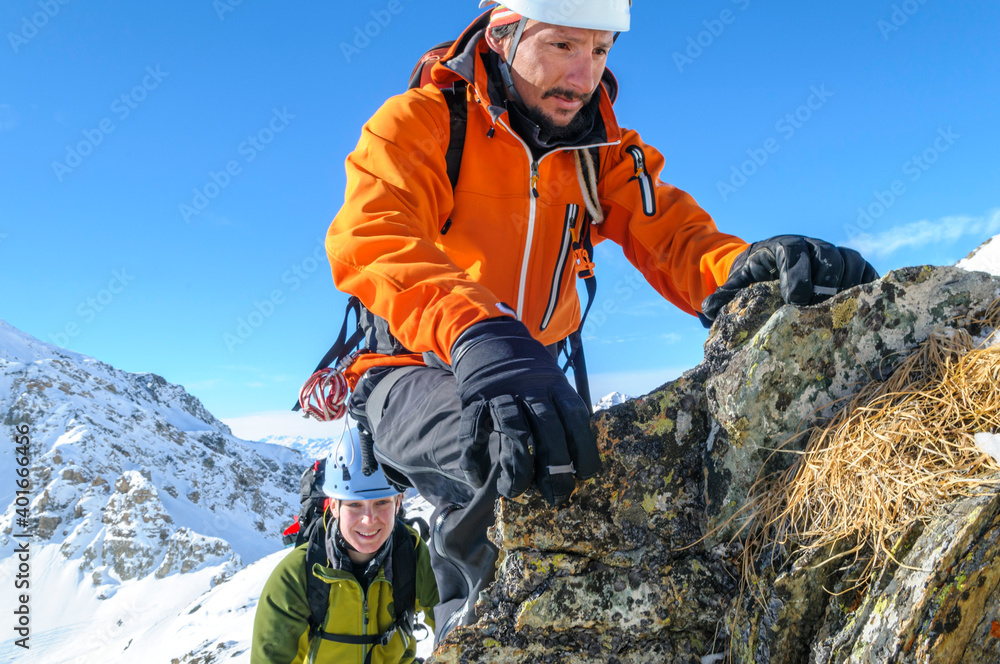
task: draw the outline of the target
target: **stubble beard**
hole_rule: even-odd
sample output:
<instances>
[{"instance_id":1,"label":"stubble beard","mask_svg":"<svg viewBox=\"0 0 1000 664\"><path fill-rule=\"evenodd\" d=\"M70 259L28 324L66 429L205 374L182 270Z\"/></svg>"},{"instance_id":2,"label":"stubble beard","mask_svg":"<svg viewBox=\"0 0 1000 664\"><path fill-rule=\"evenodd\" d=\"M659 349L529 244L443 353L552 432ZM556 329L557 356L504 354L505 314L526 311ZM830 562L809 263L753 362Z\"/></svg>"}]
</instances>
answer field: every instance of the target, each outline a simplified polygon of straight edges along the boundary
<instances>
[{"instance_id":1,"label":"stubble beard","mask_svg":"<svg viewBox=\"0 0 1000 664\"><path fill-rule=\"evenodd\" d=\"M576 110L572 118L568 123L559 125L538 106L525 106L526 116L553 139L557 140L577 137L588 125L589 119L585 112L594 93L581 95L559 88L552 88L543 93L542 100L557 95L573 100L578 99L582 101L581 107Z\"/></svg>"}]
</instances>

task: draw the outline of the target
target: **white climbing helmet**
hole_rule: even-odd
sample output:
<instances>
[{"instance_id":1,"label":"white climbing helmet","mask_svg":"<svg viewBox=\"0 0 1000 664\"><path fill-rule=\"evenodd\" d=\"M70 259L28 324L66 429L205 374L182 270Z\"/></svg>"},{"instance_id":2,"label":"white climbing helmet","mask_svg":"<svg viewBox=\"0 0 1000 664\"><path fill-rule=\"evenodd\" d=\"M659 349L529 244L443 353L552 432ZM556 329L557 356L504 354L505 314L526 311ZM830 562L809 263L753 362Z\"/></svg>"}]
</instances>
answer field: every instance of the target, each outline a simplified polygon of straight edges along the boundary
<instances>
[{"instance_id":1,"label":"white climbing helmet","mask_svg":"<svg viewBox=\"0 0 1000 664\"><path fill-rule=\"evenodd\" d=\"M339 500L368 500L395 496L400 492L390 484L380 467L367 477L362 471L363 466L359 443L352 437L348 440L341 440L327 458L323 488L323 492L331 498Z\"/></svg>"},{"instance_id":2,"label":"white climbing helmet","mask_svg":"<svg viewBox=\"0 0 1000 664\"><path fill-rule=\"evenodd\" d=\"M631 0L503 0L499 4L527 18L562 26L619 32L629 31L630 25L630 12ZM480 8L499 3L494 0L481 0Z\"/></svg>"}]
</instances>

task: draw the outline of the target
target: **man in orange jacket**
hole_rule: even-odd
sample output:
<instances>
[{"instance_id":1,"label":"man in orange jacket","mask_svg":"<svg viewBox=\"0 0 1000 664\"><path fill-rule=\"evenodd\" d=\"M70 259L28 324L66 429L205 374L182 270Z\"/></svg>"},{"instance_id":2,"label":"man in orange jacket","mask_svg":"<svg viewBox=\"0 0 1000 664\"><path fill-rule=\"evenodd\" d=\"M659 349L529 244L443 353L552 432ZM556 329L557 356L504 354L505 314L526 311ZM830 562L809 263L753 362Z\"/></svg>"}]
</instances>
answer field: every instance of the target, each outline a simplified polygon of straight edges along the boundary
<instances>
[{"instance_id":1,"label":"man in orange jacket","mask_svg":"<svg viewBox=\"0 0 1000 664\"><path fill-rule=\"evenodd\" d=\"M441 598L434 612L439 636L475 619L473 606L478 594L493 578L497 552L486 536L497 495L515 497L534 485L553 506L569 500L577 481L596 475L602 465L589 424L590 408L567 382L552 349L577 329L582 314L574 285L581 235L589 227L594 243L611 239L659 293L685 311L711 321L739 289L757 281L779 279L787 302L805 305L878 276L858 253L801 236L782 236L752 244L718 231L711 217L684 192L659 180L664 158L633 131L618 127L612 107L618 86L605 65L616 34L629 29L630 0L509 0L476 19L431 71L433 83L388 100L364 127L358 147L347 159L347 196L329 231L326 245L337 288L358 297L370 313L363 373L349 404L363 437L374 442L374 455L392 481L416 487L436 508L430 549ZM466 126L460 171L453 187L447 169L452 113L442 88L450 87L465 100Z\"/></svg>"}]
</instances>

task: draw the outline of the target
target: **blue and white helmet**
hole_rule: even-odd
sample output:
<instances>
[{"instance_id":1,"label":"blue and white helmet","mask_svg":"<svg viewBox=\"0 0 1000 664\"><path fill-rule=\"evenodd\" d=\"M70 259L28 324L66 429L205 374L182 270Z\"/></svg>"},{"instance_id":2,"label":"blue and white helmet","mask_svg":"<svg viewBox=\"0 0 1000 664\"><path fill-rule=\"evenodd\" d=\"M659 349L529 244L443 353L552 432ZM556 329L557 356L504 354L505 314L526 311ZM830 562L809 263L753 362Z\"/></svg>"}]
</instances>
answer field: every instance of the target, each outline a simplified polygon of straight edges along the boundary
<instances>
[{"instance_id":1,"label":"blue and white helmet","mask_svg":"<svg viewBox=\"0 0 1000 664\"><path fill-rule=\"evenodd\" d=\"M323 492L331 498L339 500L368 500L395 496L400 492L390 484L381 468L377 468L372 474L365 476L362 471L362 459L360 451L360 443L352 436L339 442L327 459L323 488Z\"/></svg>"}]
</instances>

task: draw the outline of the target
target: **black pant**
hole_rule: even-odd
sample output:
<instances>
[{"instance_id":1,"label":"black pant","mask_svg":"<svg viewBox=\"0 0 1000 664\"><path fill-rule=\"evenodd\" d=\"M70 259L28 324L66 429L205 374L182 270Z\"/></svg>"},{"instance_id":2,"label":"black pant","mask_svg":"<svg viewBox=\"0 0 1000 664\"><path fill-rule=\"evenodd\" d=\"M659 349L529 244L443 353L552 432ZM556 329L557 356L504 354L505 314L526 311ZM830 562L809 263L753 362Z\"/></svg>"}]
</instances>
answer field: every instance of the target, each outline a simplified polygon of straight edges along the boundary
<instances>
[{"instance_id":1,"label":"black pant","mask_svg":"<svg viewBox=\"0 0 1000 664\"><path fill-rule=\"evenodd\" d=\"M441 601L435 609L436 641L440 640L456 626L476 622L474 604L479 594L494 579L497 549L487 538L487 530L494 522L499 467L495 464L483 487L476 489L466 478L458 463L462 447L458 437L461 409L454 375L447 369L427 366L412 369L398 380L388 393L382 415L373 434L375 455L389 479L399 484L413 487L434 506L431 527L430 555ZM367 427L367 415L368 396L376 384L398 368L377 368L367 372L352 397L351 411L360 426ZM490 439L490 452L495 456L498 442L495 435Z\"/></svg>"}]
</instances>

